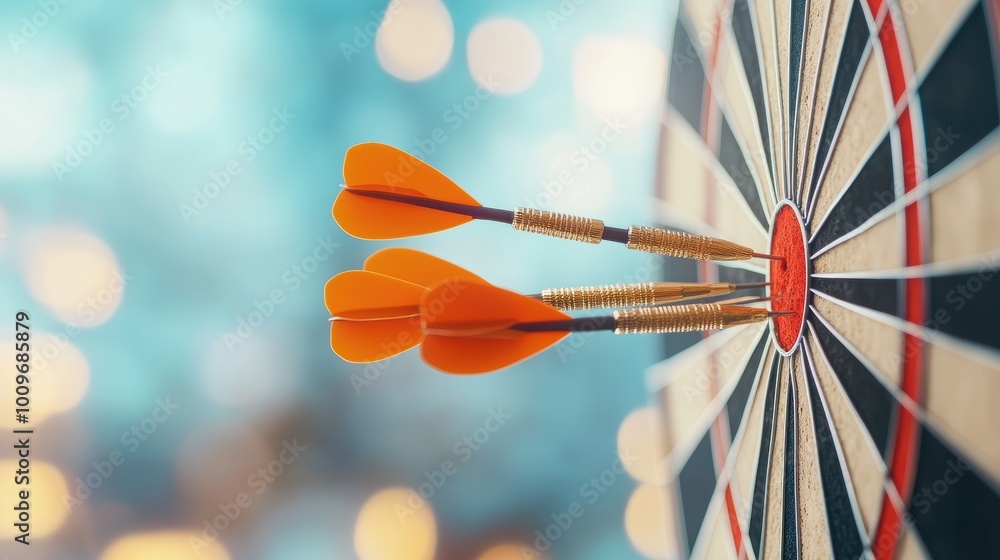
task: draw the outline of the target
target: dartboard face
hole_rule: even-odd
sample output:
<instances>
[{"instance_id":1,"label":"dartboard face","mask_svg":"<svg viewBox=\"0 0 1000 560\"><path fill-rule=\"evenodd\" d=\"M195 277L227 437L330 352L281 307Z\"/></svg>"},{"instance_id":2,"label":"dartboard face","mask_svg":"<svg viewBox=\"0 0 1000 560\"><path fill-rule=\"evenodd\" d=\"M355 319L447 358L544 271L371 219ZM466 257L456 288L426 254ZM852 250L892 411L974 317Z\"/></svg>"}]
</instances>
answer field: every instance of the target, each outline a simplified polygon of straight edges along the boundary
<instances>
[{"instance_id":1,"label":"dartboard face","mask_svg":"<svg viewBox=\"0 0 1000 560\"><path fill-rule=\"evenodd\" d=\"M980 0L681 0L673 35L656 192L663 223L731 240L784 257L784 261L702 265L699 274L704 281L771 282L774 310L796 312L767 324L719 332L653 368L650 374L663 420L670 527L681 558L1000 558L1000 112L998 94L1000 2Z\"/></svg>"}]
</instances>

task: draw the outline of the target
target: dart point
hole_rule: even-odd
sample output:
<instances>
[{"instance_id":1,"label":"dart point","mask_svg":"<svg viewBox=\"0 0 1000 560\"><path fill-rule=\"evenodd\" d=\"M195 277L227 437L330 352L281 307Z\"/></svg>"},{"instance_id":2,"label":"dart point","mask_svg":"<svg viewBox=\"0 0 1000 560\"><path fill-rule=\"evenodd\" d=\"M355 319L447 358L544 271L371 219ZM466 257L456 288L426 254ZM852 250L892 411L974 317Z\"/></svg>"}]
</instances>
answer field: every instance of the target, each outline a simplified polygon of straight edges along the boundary
<instances>
[{"instance_id":1,"label":"dart point","mask_svg":"<svg viewBox=\"0 0 1000 560\"><path fill-rule=\"evenodd\" d=\"M757 283L751 283L737 284L735 289L738 290L759 288L766 287L770 287L771 283L769 282L761 282Z\"/></svg>"},{"instance_id":2,"label":"dart point","mask_svg":"<svg viewBox=\"0 0 1000 560\"><path fill-rule=\"evenodd\" d=\"M771 260L780 261L784 261L785 257L768 254L760 253L752 253L752 256L756 258L761 258Z\"/></svg>"}]
</instances>

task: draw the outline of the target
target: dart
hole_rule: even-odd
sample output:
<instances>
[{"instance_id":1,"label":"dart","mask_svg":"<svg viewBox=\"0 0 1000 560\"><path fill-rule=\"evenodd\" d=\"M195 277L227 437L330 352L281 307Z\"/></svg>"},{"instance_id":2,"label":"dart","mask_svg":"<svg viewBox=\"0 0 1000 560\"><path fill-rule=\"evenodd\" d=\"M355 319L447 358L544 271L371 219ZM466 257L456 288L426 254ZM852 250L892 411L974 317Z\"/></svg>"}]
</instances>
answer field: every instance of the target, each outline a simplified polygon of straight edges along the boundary
<instances>
[{"instance_id":1,"label":"dart","mask_svg":"<svg viewBox=\"0 0 1000 560\"><path fill-rule=\"evenodd\" d=\"M345 183L333 206L333 217L345 232L357 238L379 240L416 236L450 229L477 219L510 224L516 230L595 244L605 241L620 243L630 249L682 258L725 261L750 259L756 257L779 261L781 257L758 253L747 247L722 239L672 230L639 226L621 228L605 226L601 220L521 207L512 211L485 207L445 175L424 162L396 148L381 143L363 143L351 147L346 154L344 168Z\"/></svg>"},{"instance_id":2,"label":"dart","mask_svg":"<svg viewBox=\"0 0 1000 560\"><path fill-rule=\"evenodd\" d=\"M551 347L574 332L610 331L619 334L674 333L713 330L759 322L791 312L773 312L766 309L713 303L647 307L613 311L612 315L582 318L574 318L536 299L485 284L471 284L459 293L449 293L450 287L443 283L427 291L421 300L420 315L424 338L421 348L422 359L429 365L446 373L461 374L486 373L507 367L529 358Z\"/></svg>"},{"instance_id":3,"label":"dart","mask_svg":"<svg viewBox=\"0 0 1000 560\"><path fill-rule=\"evenodd\" d=\"M334 317L352 320L363 320L417 315L421 291L414 286L428 288L435 284L448 280L489 284L486 280L457 265L417 250L405 248L389 248L378 251L366 259L362 271L349 271L336 276L327 284L326 297L328 308ZM742 284L724 283L645 282L639 283L548 289L529 296L562 310L580 310L600 308L646 306L729 294L735 291L766 287L768 282ZM393 278L404 283L390 281L386 277Z\"/></svg>"},{"instance_id":4,"label":"dart","mask_svg":"<svg viewBox=\"0 0 1000 560\"><path fill-rule=\"evenodd\" d=\"M389 248L376 252L365 261L363 270L347 271L332 278L325 287L325 299L328 311L335 319L331 327L331 345L336 353L347 361L358 363L377 361L405 351L419 344L423 337L418 321L420 300L426 290L437 284L449 281L456 291L465 283L489 284L484 279L452 263L413 249ZM644 283L589 287L550 289L529 296L557 309L568 310L655 305L731 293L738 290L765 287L767 283L742 284L718 283L708 284L686 283L648 282Z\"/></svg>"}]
</instances>

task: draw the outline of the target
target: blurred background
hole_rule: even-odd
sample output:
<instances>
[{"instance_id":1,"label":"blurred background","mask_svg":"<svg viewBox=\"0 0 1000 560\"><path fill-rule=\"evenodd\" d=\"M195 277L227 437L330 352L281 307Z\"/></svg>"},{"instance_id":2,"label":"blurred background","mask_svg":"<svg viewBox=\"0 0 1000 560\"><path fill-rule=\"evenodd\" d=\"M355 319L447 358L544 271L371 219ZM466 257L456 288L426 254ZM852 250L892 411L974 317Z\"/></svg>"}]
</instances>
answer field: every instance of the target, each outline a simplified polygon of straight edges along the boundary
<instances>
[{"instance_id":1,"label":"blurred background","mask_svg":"<svg viewBox=\"0 0 1000 560\"><path fill-rule=\"evenodd\" d=\"M329 216L348 146L378 140L410 151L444 171L485 204L502 208L528 206L601 218L610 224L649 223L658 124L673 3L668 0L292 1L180 0L153 2L34 0L0 5L0 289L3 293L0 365L13 364L14 313L25 309L32 325L31 435L32 546L13 545L14 435L0 446L1 556L38 559L459 559L504 560L531 558L590 560L665 557L662 508L648 443L655 436L642 370L664 356L657 338L574 335L549 352L497 374L465 377L444 376L422 364L416 351L369 366L346 364L329 350L323 283L385 246L408 245L447 259L514 291L660 278L661 261L609 244L590 246L520 234L490 222L392 244L353 240ZM0 380L0 428L25 428L13 420L14 376L8 372Z\"/></svg>"}]
</instances>

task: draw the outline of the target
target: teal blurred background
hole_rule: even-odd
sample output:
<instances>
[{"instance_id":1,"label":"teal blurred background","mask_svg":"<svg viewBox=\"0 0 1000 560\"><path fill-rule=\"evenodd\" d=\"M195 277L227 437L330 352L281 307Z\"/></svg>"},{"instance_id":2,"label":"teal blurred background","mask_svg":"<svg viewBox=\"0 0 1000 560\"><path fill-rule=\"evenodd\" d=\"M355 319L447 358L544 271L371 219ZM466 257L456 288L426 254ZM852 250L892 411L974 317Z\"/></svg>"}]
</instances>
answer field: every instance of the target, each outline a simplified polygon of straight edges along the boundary
<instances>
[{"instance_id":1,"label":"teal blurred background","mask_svg":"<svg viewBox=\"0 0 1000 560\"><path fill-rule=\"evenodd\" d=\"M642 370L663 356L656 337L574 336L555 349L500 373L470 377L445 376L423 365L416 350L372 367L344 363L330 351L322 289L329 276L357 267L376 249L397 244L426 250L514 291L659 278L661 262L612 244L590 246L521 234L491 222L391 244L359 241L342 233L330 216L346 148L363 141L383 141L422 156L491 207L530 206L597 217L615 225L652 222L651 200L671 3L662 0L356 1L164 1L38 0L0 5L0 273L3 367L12 362L14 312L29 311L33 336L32 416L33 522L30 554L11 541L13 448L2 442L3 538L0 555L37 559L219 558L277 560L362 558L506 560L516 558L622 559L654 557L660 513L636 490L653 481L640 465L623 475L618 453L642 454L649 416ZM6 373L0 385L4 431L13 428L14 381Z\"/></svg>"}]
</instances>

